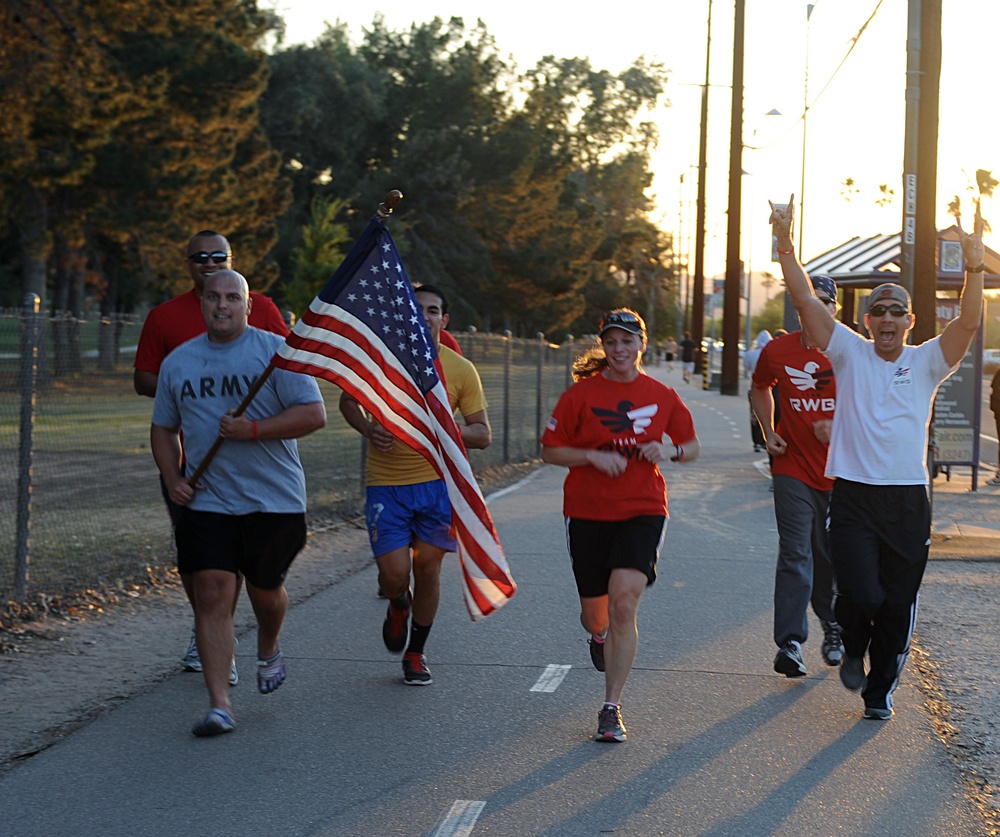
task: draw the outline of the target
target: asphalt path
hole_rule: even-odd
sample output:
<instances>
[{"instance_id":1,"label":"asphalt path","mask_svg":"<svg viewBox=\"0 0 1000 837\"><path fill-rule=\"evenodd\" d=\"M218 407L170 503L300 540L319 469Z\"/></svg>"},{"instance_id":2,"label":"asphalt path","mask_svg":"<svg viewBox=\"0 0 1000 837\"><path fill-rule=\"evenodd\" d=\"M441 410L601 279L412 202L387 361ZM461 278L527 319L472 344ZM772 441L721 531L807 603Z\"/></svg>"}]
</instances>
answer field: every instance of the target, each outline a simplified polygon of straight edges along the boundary
<instances>
[{"instance_id":1,"label":"asphalt path","mask_svg":"<svg viewBox=\"0 0 1000 837\"><path fill-rule=\"evenodd\" d=\"M810 676L791 681L772 672L771 607L776 536L764 460L750 448L747 400L679 385L679 374L653 370L678 387L692 410L705 453L697 463L667 468L671 516L657 583L645 594L640 611L640 650L622 702L629 741L612 745L593 741L604 678L591 667L566 551L560 510L562 470L547 467L489 502L520 589L511 604L481 623L471 624L462 603L457 561L449 557L443 575L442 605L427 647L434 685L417 688L402 684L399 658L386 653L379 633L386 603L377 599L374 567L351 576L293 608L283 636L290 677L278 692L262 697L252 685L252 636L240 646L244 680L233 694L237 731L215 739L195 739L189 730L206 703L200 676L172 676L0 777L0 833L24 835L297 835L457 837L461 835L580 837L591 835L978 835L985 829L925 710L912 668L904 672L893 721L862 721L860 696L846 692L819 656L819 625L803 651Z\"/></svg>"}]
</instances>

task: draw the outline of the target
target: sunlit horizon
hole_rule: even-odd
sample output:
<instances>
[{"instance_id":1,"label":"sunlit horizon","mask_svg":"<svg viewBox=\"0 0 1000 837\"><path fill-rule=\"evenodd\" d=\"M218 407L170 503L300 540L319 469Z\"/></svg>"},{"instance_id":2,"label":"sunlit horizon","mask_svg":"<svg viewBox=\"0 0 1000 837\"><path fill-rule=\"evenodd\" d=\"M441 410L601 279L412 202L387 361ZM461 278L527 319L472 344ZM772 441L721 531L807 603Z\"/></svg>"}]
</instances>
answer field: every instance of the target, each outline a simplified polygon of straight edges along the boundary
<instances>
[{"instance_id":1,"label":"sunlit horizon","mask_svg":"<svg viewBox=\"0 0 1000 837\"><path fill-rule=\"evenodd\" d=\"M806 3L799 0L747 0L744 76L743 209L741 253L756 275L771 270L767 199L784 202L792 192L803 205L804 254L806 261L852 238L901 230L907 5L876 0L817 0L807 26ZM274 0L287 26L286 45L313 42L324 30L324 20L345 22L355 44L378 12L393 30L458 15L469 29L482 18L501 55L511 55L523 71L545 55L588 57L594 67L620 73L640 57L661 62L672 72L665 97L671 106L659 108L660 144L650 160L655 179L649 193L656 208L650 218L667 232L681 232L680 251L694 224L701 92L704 80L708 1L659 7L637 23L633 16L610 14L596 25L592 16L562 12L558 5L497 5L475 0L448 3L443 0L377 0L374 4L339 10L331 20L328 5L298 0ZM971 43L1000 28L1000 3L971 0L943 10L937 213L939 229L954 223L946 208L956 194L970 216L975 169L1000 169L1000 151L989 135L996 119L984 92L996 88L997 73L985 49ZM719 275L725 271L734 4L713 1L706 191L706 277ZM806 89L806 43L808 36L808 110L805 150L805 192L803 197L802 120ZM983 213L1000 225L1000 216L987 199ZM838 72L854 38L879 8Z\"/></svg>"}]
</instances>

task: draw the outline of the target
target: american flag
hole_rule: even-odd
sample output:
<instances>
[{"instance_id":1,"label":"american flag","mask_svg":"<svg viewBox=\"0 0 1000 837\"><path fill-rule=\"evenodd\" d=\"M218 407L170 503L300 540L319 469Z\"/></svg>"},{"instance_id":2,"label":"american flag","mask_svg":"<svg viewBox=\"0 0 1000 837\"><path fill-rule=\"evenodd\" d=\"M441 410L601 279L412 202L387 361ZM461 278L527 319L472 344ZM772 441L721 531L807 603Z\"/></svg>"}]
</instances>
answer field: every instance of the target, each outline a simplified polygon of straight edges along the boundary
<instances>
[{"instance_id":1,"label":"american flag","mask_svg":"<svg viewBox=\"0 0 1000 837\"><path fill-rule=\"evenodd\" d=\"M375 217L274 357L274 366L327 379L352 396L399 440L425 456L448 486L464 584L464 598L471 618L476 622L503 606L517 590L484 499L473 474L446 391L437 350L391 237L380 219Z\"/></svg>"}]
</instances>

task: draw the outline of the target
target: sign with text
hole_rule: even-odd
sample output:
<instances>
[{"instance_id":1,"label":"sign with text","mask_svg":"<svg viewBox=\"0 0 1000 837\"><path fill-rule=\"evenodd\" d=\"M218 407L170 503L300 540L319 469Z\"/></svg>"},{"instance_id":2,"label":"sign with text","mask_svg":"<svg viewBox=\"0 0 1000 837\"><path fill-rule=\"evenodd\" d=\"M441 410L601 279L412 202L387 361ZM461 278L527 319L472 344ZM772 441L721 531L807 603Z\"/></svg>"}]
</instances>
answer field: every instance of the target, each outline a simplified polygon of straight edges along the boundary
<instances>
[{"instance_id":1,"label":"sign with text","mask_svg":"<svg viewBox=\"0 0 1000 837\"><path fill-rule=\"evenodd\" d=\"M979 448L980 412L978 408L981 395L981 347L982 335L980 331L956 372L943 382L936 395L933 416L933 439L937 449L935 461L941 464L978 466ZM959 313L958 299L936 299L936 316L940 327L944 326Z\"/></svg>"}]
</instances>

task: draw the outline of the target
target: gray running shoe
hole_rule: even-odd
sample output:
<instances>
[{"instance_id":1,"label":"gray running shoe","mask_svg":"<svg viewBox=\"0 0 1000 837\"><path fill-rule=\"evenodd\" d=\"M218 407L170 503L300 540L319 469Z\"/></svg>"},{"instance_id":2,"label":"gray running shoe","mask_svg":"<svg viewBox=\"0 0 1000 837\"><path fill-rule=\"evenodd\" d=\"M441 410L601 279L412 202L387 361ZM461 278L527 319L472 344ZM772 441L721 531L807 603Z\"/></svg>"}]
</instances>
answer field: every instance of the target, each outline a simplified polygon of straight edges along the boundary
<instances>
[{"instance_id":1,"label":"gray running shoe","mask_svg":"<svg viewBox=\"0 0 1000 837\"><path fill-rule=\"evenodd\" d=\"M286 679L286 667L283 654L280 649L271 659L258 659L258 669L257 673L258 691L262 694L269 694L278 689Z\"/></svg>"},{"instance_id":2,"label":"gray running shoe","mask_svg":"<svg viewBox=\"0 0 1000 837\"><path fill-rule=\"evenodd\" d=\"M192 632L188 648L182 659L182 667L184 671L200 672L204 669L199 654L194 633Z\"/></svg>"},{"instance_id":3,"label":"gray running shoe","mask_svg":"<svg viewBox=\"0 0 1000 837\"><path fill-rule=\"evenodd\" d=\"M866 707L864 711L863 718L869 720L887 721L893 716L893 709L873 707Z\"/></svg>"},{"instance_id":4,"label":"gray running shoe","mask_svg":"<svg viewBox=\"0 0 1000 837\"><path fill-rule=\"evenodd\" d=\"M791 642L788 642L778 651L774 660L774 670L790 678L806 676L807 672L799 648Z\"/></svg>"},{"instance_id":5,"label":"gray running shoe","mask_svg":"<svg viewBox=\"0 0 1000 837\"><path fill-rule=\"evenodd\" d=\"M839 666L844 656L843 644L840 635L840 626L835 622L830 622L822 621L821 623L824 633L824 638L821 647L821 652L824 662L829 666Z\"/></svg>"},{"instance_id":6,"label":"gray running shoe","mask_svg":"<svg viewBox=\"0 0 1000 837\"><path fill-rule=\"evenodd\" d=\"M627 733L622 719L620 707L616 706L606 706L600 710L597 733L594 740L606 742L625 742Z\"/></svg>"}]
</instances>

